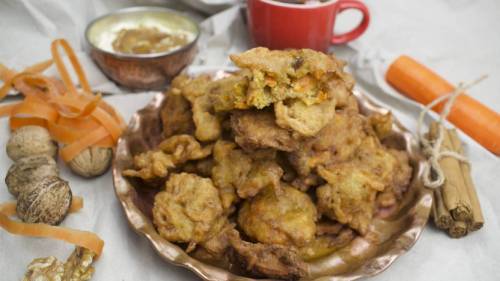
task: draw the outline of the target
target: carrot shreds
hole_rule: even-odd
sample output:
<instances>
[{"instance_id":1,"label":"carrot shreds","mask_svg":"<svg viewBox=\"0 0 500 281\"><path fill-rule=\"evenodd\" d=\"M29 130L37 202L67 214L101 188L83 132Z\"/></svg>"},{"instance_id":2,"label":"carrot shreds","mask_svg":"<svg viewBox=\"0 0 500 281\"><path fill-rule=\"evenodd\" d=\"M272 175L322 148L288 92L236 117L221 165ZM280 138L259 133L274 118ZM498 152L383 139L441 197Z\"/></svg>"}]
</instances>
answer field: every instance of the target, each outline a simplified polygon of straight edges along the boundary
<instances>
[{"instance_id":1,"label":"carrot shreds","mask_svg":"<svg viewBox=\"0 0 500 281\"><path fill-rule=\"evenodd\" d=\"M58 120L57 124L62 126L71 127L75 129L81 129L92 130L97 129L100 125L95 118L91 116L76 118L67 118L63 116L60 116Z\"/></svg>"},{"instance_id":2,"label":"carrot shreds","mask_svg":"<svg viewBox=\"0 0 500 281\"><path fill-rule=\"evenodd\" d=\"M101 95L97 95L95 96L78 96L77 98L70 96L61 96L55 97L50 99L49 102L61 106L65 106L71 109L71 113L67 112L60 112L61 115L67 118L75 118L84 117L92 113L99 105L101 101Z\"/></svg>"},{"instance_id":3,"label":"carrot shreds","mask_svg":"<svg viewBox=\"0 0 500 281\"><path fill-rule=\"evenodd\" d=\"M12 82L13 84L12 78L10 78L2 81L4 81L4 83L0 89L0 101L4 99L7 95L10 90L13 87Z\"/></svg>"},{"instance_id":4,"label":"carrot shreds","mask_svg":"<svg viewBox=\"0 0 500 281\"><path fill-rule=\"evenodd\" d=\"M90 146L107 147L113 148L125 127L123 119L112 106L103 101L100 94L94 95L81 66L74 52L68 43L63 39L56 39L51 46L52 59L31 66L18 73L0 64L0 79L5 80L4 84L0 89L0 100L7 95L10 89L14 88L26 97L21 103L0 106L0 116L10 116L10 128L13 130L23 126L34 125L42 126L48 129L53 139L67 146L60 150L63 161L70 161L82 151ZM61 52L67 56L72 67L77 76L81 87L80 92L72 81ZM40 74L52 65L54 63L62 80Z\"/></svg>"},{"instance_id":5,"label":"carrot shreds","mask_svg":"<svg viewBox=\"0 0 500 281\"><path fill-rule=\"evenodd\" d=\"M109 133L113 139L113 140L117 141L120 136L122 132L122 128L120 126L111 115L102 109L100 108L96 108L96 109L92 114L92 116L96 118L100 123Z\"/></svg>"},{"instance_id":6,"label":"carrot shreds","mask_svg":"<svg viewBox=\"0 0 500 281\"><path fill-rule=\"evenodd\" d=\"M58 226L54 226L38 223L25 223L13 220L8 218L16 213L16 202L8 202L0 205L0 227L13 234L35 237L51 238L68 242L78 246L84 247L94 252L99 256L101 255L104 243L96 234L86 231L82 231ZM70 208L71 213L80 210L83 206L83 201L80 197L75 197Z\"/></svg>"},{"instance_id":7,"label":"carrot shreds","mask_svg":"<svg viewBox=\"0 0 500 281\"><path fill-rule=\"evenodd\" d=\"M70 144L75 142L89 134L96 129L89 129L75 128L59 124L52 123L48 123L48 128L54 140L62 144ZM114 142L111 137L107 136L106 138L99 142L94 145L102 147L114 147Z\"/></svg>"},{"instance_id":8,"label":"carrot shreds","mask_svg":"<svg viewBox=\"0 0 500 281\"><path fill-rule=\"evenodd\" d=\"M14 103L12 104L11 104L0 107L0 117L9 116L10 116L15 108L21 104L19 103Z\"/></svg>"},{"instance_id":9,"label":"carrot shreds","mask_svg":"<svg viewBox=\"0 0 500 281\"><path fill-rule=\"evenodd\" d=\"M72 203L70 207L69 212L72 213L76 212L83 208L83 198L78 196L74 196L72 199Z\"/></svg>"},{"instance_id":10,"label":"carrot shreds","mask_svg":"<svg viewBox=\"0 0 500 281\"><path fill-rule=\"evenodd\" d=\"M0 213L0 226L10 233L19 235L35 237L53 238L54 239L65 241L72 244L86 248L93 251L100 257L104 245L104 241L99 238L96 234L87 231L83 231L66 228L44 224L37 224L17 222Z\"/></svg>"},{"instance_id":11,"label":"carrot shreds","mask_svg":"<svg viewBox=\"0 0 500 281\"><path fill-rule=\"evenodd\" d=\"M10 201L12 202L8 202L0 204L0 213L1 213L7 216L12 216L16 214L16 210L17 202L15 201Z\"/></svg>"},{"instance_id":12,"label":"carrot shreds","mask_svg":"<svg viewBox=\"0 0 500 281\"><path fill-rule=\"evenodd\" d=\"M73 84L66 68L59 53L58 47L60 46L64 49L77 75L80 84L85 93L92 93L90 86L81 66L73 50L65 39L57 39L52 42L51 49L52 55L57 68L60 75L64 84L71 94L77 95L77 89Z\"/></svg>"},{"instance_id":13,"label":"carrot shreds","mask_svg":"<svg viewBox=\"0 0 500 281\"><path fill-rule=\"evenodd\" d=\"M38 118L26 117L27 118L19 117L11 117L9 121L9 125L12 131L24 126L32 126L30 125L37 126L47 128L47 121L43 119Z\"/></svg>"},{"instance_id":14,"label":"carrot shreds","mask_svg":"<svg viewBox=\"0 0 500 281\"><path fill-rule=\"evenodd\" d=\"M51 59L44 61L41 62L26 68L25 69L23 72L34 73L39 73L44 71L50 67L53 63L53 60Z\"/></svg>"},{"instance_id":15,"label":"carrot shreds","mask_svg":"<svg viewBox=\"0 0 500 281\"><path fill-rule=\"evenodd\" d=\"M9 68L2 64L0 64L0 80L1 80L5 82L11 79L15 76L16 72L13 70Z\"/></svg>"},{"instance_id":16,"label":"carrot shreds","mask_svg":"<svg viewBox=\"0 0 500 281\"><path fill-rule=\"evenodd\" d=\"M87 135L75 142L71 144L66 146L60 150L60 154L62 158L65 162L69 162L75 157L82 151L88 147L94 144L108 136L108 132L102 127Z\"/></svg>"},{"instance_id":17,"label":"carrot shreds","mask_svg":"<svg viewBox=\"0 0 500 281\"><path fill-rule=\"evenodd\" d=\"M31 75L23 77L23 82L27 84L29 86L35 87L43 91L48 98L56 96L60 94L59 90L57 86L54 82L55 81L48 78L49 77L44 77L40 75ZM41 96L38 97L42 98Z\"/></svg>"},{"instance_id":18,"label":"carrot shreds","mask_svg":"<svg viewBox=\"0 0 500 281\"><path fill-rule=\"evenodd\" d=\"M56 110L49 106L45 104L34 101L32 100L27 99L13 109L10 116L29 115L32 117L39 118L47 120L49 122L54 122L57 120L58 114Z\"/></svg>"}]
</instances>

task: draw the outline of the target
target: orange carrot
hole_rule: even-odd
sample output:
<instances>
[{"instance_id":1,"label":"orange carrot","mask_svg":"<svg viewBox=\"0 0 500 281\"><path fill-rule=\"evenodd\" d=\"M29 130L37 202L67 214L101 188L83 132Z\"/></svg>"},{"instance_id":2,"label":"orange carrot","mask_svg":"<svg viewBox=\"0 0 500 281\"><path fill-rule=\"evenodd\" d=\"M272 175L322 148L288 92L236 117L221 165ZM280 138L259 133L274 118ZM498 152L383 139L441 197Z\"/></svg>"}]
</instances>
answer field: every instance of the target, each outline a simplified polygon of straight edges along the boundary
<instances>
[{"instance_id":1,"label":"orange carrot","mask_svg":"<svg viewBox=\"0 0 500 281\"><path fill-rule=\"evenodd\" d=\"M431 70L408 56L401 56L390 65L386 75L386 80L396 89L408 97L422 104L426 105L441 96L445 95L454 91L455 87ZM462 95L457 98L447 119L450 121L484 147L496 155L500 155L500 114L492 110L471 97ZM433 110L439 113L443 110L444 102L435 106Z\"/></svg>"},{"instance_id":2,"label":"orange carrot","mask_svg":"<svg viewBox=\"0 0 500 281\"><path fill-rule=\"evenodd\" d=\"M15 221L9 218L16 213L16 202L9 202L0 204L0 227L13 234L26 236L51 238L68 242L88 249L100 256L105 242L99 238L96 234L90 232L71 229L63 227L50 225L39 223L26 223ZM70 208L70 212L75 212L79 210L83 207L83 199L79 197L74 197Z\"/></svg>"},{"instance_id":3,"label":"orange carrot","mask_svg":"<svg viewBox=\"0 0 500 281\"><path fill-rule=\"evenodd\" d=\"M81 152L90 146L106 138L108 134L105 129L102 127L93 131L87 135L76 141L64 147L60 150L60 154L62 158L65 162L69 162Z\"/></svg>"},{"instance_id":4,"label":"orange carrot","mask_svg":"<svg viewBox=\"0 0 500 281\"><path fill-rule=\"evenodd\" d=\"M66 68L59 53L58 48L60 46L64 49L76 73L81 86L85 93L91 94L91 89L87 79L79 62L73 50L67 41L63 39L57 39L52 42L51 48L51 52L57 68L60 75L64 84L69 91L70 94L77 95L77 89L73 84Z\"/></svg>"},{"instance_id":5,"label":"orange carrot","mask_svg":"<svg viewBox=\"0 0 500 281\"><path fill-rule=\"evenodd\" d=\"M44 71L50 67L53 63L53 60L51 59L44 61L41 62L26 68L24 71L24 72L33 73L39 73Z\"/></svg>"}]
</instances>

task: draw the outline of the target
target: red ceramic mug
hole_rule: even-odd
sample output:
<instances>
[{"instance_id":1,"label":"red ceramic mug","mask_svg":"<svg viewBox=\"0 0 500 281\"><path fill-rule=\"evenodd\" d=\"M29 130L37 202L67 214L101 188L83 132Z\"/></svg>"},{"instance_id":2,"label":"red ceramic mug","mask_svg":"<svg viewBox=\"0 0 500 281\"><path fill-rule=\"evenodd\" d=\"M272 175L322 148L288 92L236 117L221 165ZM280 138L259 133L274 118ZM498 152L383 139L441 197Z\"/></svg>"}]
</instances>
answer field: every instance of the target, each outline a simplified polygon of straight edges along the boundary
<instances>
[{"instance_id":1,"label":"red ceramic mug","mask_svg":"<svg viewBox=\"0 0 500 281\"><path fill-rule=\"evenodd\" d=\"M300 48L308 48L326 52L331 44L340 44L348 42L355 39L361 35L368 27L370 18L368 9L362 2L355 0L330 0L325 2L321 2L306 4L294 4L282 2L274 0L248 0L248 25L251 36L255 44L273 49ZM362 12L363 18L360 24L351 31L338 35L333 35L333 29L337 15L346 9L356 9Z\"/></svg>"}]
</instances>

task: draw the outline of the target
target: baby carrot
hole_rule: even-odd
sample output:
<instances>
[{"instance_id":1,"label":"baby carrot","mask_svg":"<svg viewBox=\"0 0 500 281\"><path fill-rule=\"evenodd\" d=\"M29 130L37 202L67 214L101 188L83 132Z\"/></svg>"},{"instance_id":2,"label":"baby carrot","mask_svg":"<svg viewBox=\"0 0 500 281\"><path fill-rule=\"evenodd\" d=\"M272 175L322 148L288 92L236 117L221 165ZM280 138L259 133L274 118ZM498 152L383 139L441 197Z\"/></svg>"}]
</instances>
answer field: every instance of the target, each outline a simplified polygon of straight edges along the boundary
<instances>
[{"instance_id":1,"label":"baby carrot","mask_svg":"<svg viewBox=\"0 0 500 281\"><path fill-rule=\"evenodd\" d=\"M396 89L408 97L420 103L425 105L439 97L452 92L456 88L430 69L411 58L403 55L394 61L390 66L386 74L386 80ZM487 107L478 101L466 95L461 95L456 100L447 119L454 124L484 147L496 155L500 155L500 114ZM435 106L433 110L439 113L443 108L444 102Z\"/></svg>"}]
</instances>

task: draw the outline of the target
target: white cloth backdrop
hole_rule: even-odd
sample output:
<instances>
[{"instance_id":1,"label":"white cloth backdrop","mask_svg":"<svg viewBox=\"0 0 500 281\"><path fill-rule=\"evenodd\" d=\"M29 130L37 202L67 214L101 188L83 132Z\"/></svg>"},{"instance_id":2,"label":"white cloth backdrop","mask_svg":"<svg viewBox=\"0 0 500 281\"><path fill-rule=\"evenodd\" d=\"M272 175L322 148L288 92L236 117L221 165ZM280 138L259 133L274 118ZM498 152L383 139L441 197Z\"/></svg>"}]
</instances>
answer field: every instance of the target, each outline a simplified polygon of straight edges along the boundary
<instances>
[{"instance_id":1,"label":"white cloth backdrop","mask_svg":"<svg viewBox=\"0 0 500 281\"><path fill-rule=\"evenodd\" d=\"M351 62L350 66L363 89L368 90L373 97L393 110L394 114L409 128L414 130L419 107L410 101L384 92L373 77L374 72L380 74L385 65L378 60L405 53L423 62L454 83L472 80L483 74L489 74L488 79L469 92L498 112L500 108L500 2L495 0L424 0L418 1L370 0L364 2L370 7L372 22L366 34L348 47L344 46L332 47L337 55ZM236 2L231 0L184 0L189 6L176 1L130 1L78 0L68 1L46 0L0 0L0 62L20 68L49 57L49 44L54 38L65 37L77 49L94 87L119 94L105 98L127 119L151 99L152 94L130 94L109 82L96 68L85 54L84 29L86 24L95 17L119 8L136 5L153 5L168 6L185 11L201 22L206 18L206 13L221 10L220 4ZM421 238L411 251L400 258L385 272L372 279L380 280L498 280L500 273L500 222L500 160L464 135L468 155L473 165L473 177L476 183L486 219L485 228L460 240L453 240L430 226L426 228ZM111 173L92 180L85 180L71 174L66 168L62 168L62 177L69 180L74 194L85 197L85 207L80 213L69 215L62 225L96 232L106 241L104 254L97 264L94 280L152 281L161 280L197 280L196 276L189 271L169 265L157 256L144 238L139 236L129 228L113 191ZM200 41L201 50L195 65L228 65L227 55L249 47L245 27L237 7L216 15L202 23L203 35ZM21 280L27 264L34 258L51 255L64 259L71 253L73 246L57 241L17 237L0 230L0 280ZM358 13L349 11L339 17L337 31L347 30L359 20ZM0 147L5 147L9 133L7 119L0 119ZM4 152L0 152L0 169L2 178L11 164ZM0 202L14 199L0 183ZM202 12L196 12L189 7L199 8Z\"/></svg>"}]
</instances>

